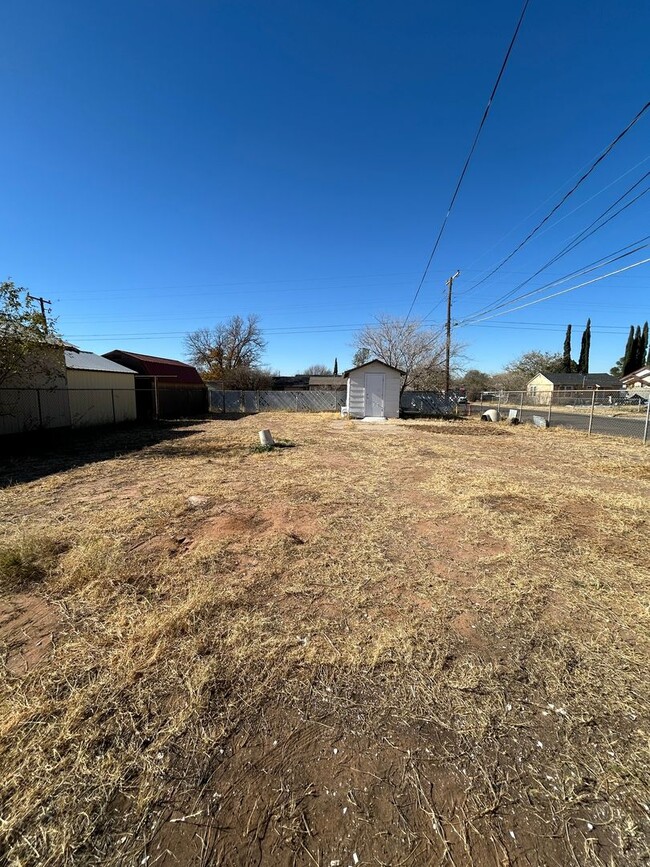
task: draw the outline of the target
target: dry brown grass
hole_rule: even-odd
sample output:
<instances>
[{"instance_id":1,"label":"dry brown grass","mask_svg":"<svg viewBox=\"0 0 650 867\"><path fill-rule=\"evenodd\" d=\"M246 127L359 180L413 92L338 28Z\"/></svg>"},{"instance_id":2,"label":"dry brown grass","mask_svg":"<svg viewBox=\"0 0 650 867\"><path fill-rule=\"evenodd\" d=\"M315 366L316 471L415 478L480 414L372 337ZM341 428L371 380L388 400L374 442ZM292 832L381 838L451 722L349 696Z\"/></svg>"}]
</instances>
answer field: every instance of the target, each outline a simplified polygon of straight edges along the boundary
<instances>
[{"instance_id":1,"label":"dry brown grass","mask_svg":"<svg viewBox=\"0 0 650 867\"><path fill-rule=\"evenodd\" d=\"M309 864L350 863L356 851L364 864L636 865L648 857L648 519L648 458L639 444L559 430L504 428L471 421L365 425L317 415L268 414L264 417L206 422L181 439L168 439L118 456L56 472L29 458L6 474L33 478L0 490L0 518L6 547L30 537L54 540L58 546L38 589L62 612L52 651L25 674L4 673L0 684L1 830L8 864ZM256 452L256 431L265 426L296 447ZM190 494L205 497L196 507L187 503Z\"/></svg>"}]
</instances>

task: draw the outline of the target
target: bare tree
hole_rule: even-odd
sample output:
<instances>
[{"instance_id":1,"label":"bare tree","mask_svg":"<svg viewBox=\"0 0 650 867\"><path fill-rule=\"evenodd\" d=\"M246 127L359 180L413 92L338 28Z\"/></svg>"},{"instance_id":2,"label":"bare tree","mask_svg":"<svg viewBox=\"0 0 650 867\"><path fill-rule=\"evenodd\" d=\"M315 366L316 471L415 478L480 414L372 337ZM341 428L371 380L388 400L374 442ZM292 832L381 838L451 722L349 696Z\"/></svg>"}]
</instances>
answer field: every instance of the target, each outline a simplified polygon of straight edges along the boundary
<instances>
[{"instance_id":1,"label":"bare tree","mask_svg":"<svg viewBox=\"0 0 650 867\"><path fill-rule=\"evenodd\" d=\"M259 316L249 314L245 321L241 316L236 316L211 328L207 327L201 328L187 335L185 339L186 355L190 361L204 377L220 380L226 385L232 384L236 387L246 387L240 382L250 380L254 373L260 373L259 368L262 356L266 346L259 323Z\"/></svg>"},{"instance_id":2,"label":"bare tree","mask_svg":"<svg viewBox=\"0 0 650 867\"><path fill-rule=\"evenodd\" d=\"M402 391L408 387L428 390L441 387L444 381L445 345L445 336L442 329L427 328L415 320L408 321L387 315L381 315L376 318L376 324L364 327L355 337L356 354L354 359L364 357L366 361L375 358L404 371ZM452 357L456 359L460 356L460 346L452 347Z\"/></svg>"},{"instance_id":3,"label":"bare tree","mask_svg":"<svg viewBox=\"0 0 650 867\"><path fill-rule=\"evenodd\" d=\"M327 376L332 375L332 370L323 364L315 364L308 367L303 371L300 372L296 375L321 376Z\"/></svg>"},{"instance_id":4,"label":"bare tree","mask_svg":"<svg viewBox=\"0 0 650 867\"><path fill-rule=\"evenodd\" d=\"M494 376L495 384L499 387L513 389L525 389L527 384L537 373L544 372L558 373L563 372L564 364L563 356L558 353L550 353L539 350L532 350L523 354L506 365L504 371Z\"/></svg>"}]
</instances>

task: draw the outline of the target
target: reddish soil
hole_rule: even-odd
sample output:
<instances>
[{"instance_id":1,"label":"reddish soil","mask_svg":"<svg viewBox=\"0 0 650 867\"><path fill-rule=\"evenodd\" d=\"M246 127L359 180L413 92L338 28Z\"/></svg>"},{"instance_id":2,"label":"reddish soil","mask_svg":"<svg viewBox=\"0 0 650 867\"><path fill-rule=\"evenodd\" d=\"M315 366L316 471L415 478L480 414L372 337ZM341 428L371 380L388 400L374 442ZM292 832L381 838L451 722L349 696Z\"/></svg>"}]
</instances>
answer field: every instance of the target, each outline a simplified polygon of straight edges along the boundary
<instances>
[{"instance_id":1,"label":"reddish soil","mask_svg":"<svg viewBox=\"0 0 650 867\"><path fill-rule=\"evenodd\" d=\"M53 643L53 635L60 622L60 615L55 606L36 594L20 593L0 601L0 645L4 659L4 664L8 673L14 675L23 675L34 668L48 655Z\"/></svg>"}]
</instances>

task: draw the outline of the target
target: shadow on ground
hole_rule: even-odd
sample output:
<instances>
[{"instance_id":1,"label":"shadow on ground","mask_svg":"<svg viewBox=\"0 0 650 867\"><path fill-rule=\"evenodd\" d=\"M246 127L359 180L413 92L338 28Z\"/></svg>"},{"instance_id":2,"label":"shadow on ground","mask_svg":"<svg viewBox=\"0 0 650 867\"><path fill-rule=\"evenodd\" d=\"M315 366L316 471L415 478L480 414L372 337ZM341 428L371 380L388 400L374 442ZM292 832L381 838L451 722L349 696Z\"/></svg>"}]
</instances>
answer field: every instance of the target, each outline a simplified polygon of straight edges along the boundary
<instances>
[{"instance_id":1,"label":"shadow on ground","mask_svg":"<svg viewBox=\"0 0 650 867\"><path fill-rule=\"evenodd\" d=\"M14 437L3 438L0 462L0 489L15 484L24 483L73 468L143 450L161 443L182 440L202 431L211 423L211 419L192 419L162 421L118 427L86 429L73 431L69 430L48 431Z\"/></svg>"}]
</instances>

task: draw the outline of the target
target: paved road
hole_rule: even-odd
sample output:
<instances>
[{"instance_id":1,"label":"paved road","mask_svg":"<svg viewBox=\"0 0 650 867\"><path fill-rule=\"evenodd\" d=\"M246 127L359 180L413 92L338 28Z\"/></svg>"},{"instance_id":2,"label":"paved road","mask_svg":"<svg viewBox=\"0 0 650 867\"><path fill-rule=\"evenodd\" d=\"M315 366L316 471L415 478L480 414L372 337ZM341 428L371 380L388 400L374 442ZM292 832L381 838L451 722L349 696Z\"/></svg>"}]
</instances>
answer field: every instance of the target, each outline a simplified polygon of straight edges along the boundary
<instances>
[{"instance_id":1,"label":"paved road","mask_svg":"<svg viewBox=\"0 0 650 867\"><path fill-rule=\"evenodd\" d=\"M592 433L643 439L645 420L645 413L638 415L631 415L612 417L606 417L595 414L592 429ZM589 416L577 413L565 412L558 412L553 407L551 415L551 426L556 425L574 429L587 431L589 426ZM534 412L524 410L523 420L529 420ZM548 409L535 413L546 417Z\"/></svg>"}]
</instances>

